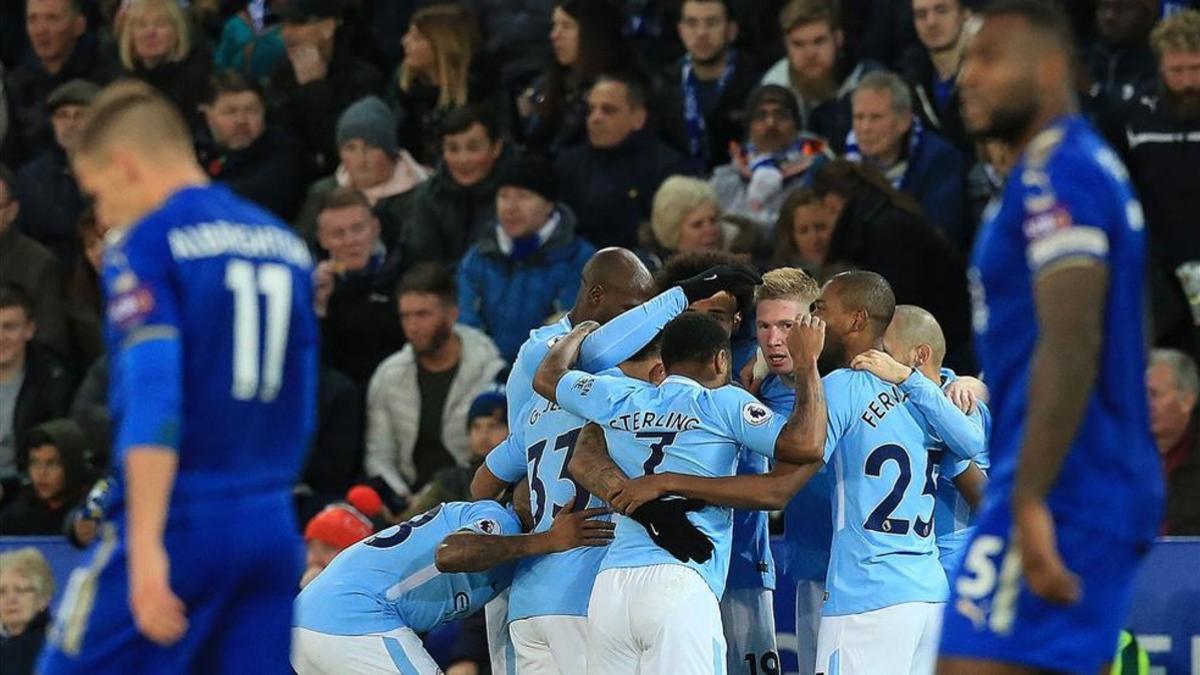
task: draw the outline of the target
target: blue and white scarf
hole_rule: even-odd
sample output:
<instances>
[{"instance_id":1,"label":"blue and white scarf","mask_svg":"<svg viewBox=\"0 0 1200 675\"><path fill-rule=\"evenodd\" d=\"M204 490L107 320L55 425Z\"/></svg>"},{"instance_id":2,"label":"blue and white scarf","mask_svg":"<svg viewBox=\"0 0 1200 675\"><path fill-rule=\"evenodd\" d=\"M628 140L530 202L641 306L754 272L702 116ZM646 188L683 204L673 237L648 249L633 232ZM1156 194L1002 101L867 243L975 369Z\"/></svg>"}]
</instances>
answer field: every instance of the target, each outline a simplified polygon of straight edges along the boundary
<instances>
[{"instance_id":1,"label":"blue and white scarf","mask_svg":"<svg viewBox=\"0 0 1200 675\"><path fill-rule=\"evenodd\" d=\"M691 54L684 57L682 68L683 112L687 133L689 156L706 160L712 155L709 146L706 125L697 90L698 82L693 66ZM723 92L736 66L736 51L731 48L727 53L725 69L717 81L718 96Z\"/></svg>"},{"instance_id":2,"label":"blue and white scarf","mask_svg":"<svg viewBox=\"0 0 1200 675\"><path fill-rule=\"evenodd\" d=\"M907 151L903 154L895 167L879 167L885 174L895 189L903 189L910 158L915 155L917 149L921 143L924 131L920 119L914 115L912 125L909 134ZM856 163L861 163L864 158L858 145L856 133L852 130L847 134L845 158Z\"/></svg>"}]
</instances>

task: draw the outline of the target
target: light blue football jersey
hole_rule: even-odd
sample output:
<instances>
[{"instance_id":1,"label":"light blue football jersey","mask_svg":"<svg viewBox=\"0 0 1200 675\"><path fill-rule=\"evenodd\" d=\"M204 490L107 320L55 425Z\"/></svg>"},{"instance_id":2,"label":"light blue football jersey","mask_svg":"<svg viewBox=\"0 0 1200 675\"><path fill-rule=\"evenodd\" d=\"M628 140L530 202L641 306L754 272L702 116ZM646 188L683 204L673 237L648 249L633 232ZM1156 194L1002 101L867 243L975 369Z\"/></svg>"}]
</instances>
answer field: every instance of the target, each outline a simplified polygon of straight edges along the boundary
<instances>
[{"instance_id":1,"label":"light blue football jersey","mask_svg":"<svg viewBox=\"0 0 1200 675\"><path fill-rule=\"evenodd\" d=\"M680 287L673 287L648 301L619 315L586 337L581 346L577 368L587 372L597 372L616 367L637 353L657 335L669 321L684 311L688 305L686 296ZM522 345L514 362L506 384L509 429L518 427L517 417L534 393L532 383L536 371L557 338L569 332L573 328L568 315L556 322L531 331L529 339Z\"/></svg>"},{"instance_id":2,"label":"light blue football jersey","mask_svg":"<svg viewBox=\"0 0 1200 675\"><path fill-rule=\"evenodd\" d=\"M604 426L609 453L616 464L630 477L667 472L709 477L728 477L735 474L740 446L767 457L773 457L775 442L786 422L744 390L730 385L711 390L681 375L671 375L656 388L630 378L592 375L572 370L558 384L556 398L562 407ZM718 599L723 595L729 567L732 532L732 509L711 505L687 515L693 524L713 541L714 553L707 563L687 562L703 578ZM602 562L601 570L667 564L684 564L654 543L642 525L625 516L617 516L615 537Z\"/></svg>"},{"instance_id":3,"label":"light blue football jersey","mask_svg":"<svg viewBox=\"0 0 1200 675\"><path fill-rule=\"evenodd\" d=\"M518 416L518 425L511 428L506 442L488 454L485 462L491 472L500 479L512 483L528 477L535 533L550 530L555 516L574 498L574 511L605 505L601 499L587 492L569 473L568 466L578 435L586 420L535 394ZM581 547L567 551L521 559L517 564L509 596L509 621L531 617L555 615L586 616L593 584L605 552L605 547ZM622 376L620 369L609 369L603 374Z\"/></svg>"},{"instance_id":4,"label":"light blue football jersey","mask_svg":"<svg viewBox=\"0 0 1200 675\"><path fill-rule=\"evenodd\" d=\"M974 461L980 470L986 472L990 467L986 441L991 425L991 414L987 404L980 401L968 419L982 431L985 439L979 451L969 460L962 459L951 452L943 452L940 458L936 495L935 520L935 537L942 555L952 554L966 540L961 536L964 532L968 537L975 520L974 513L953 482L955 478L968 468L970 461ZM953 370L942 368L942 391L958 377ZM949 543L952 537L955 544Z\"/></svg>"},{"instance_id":5,"label":"light blue football jersey","mask_svg":"<svg viewBox=\"0 0 1200 675\"><path fill-rule=\"evenodd\" d=\"M447 535L463 530L496 535L521 534L520 522L512 511L493 501L446 503L399 525L388 528L342 551L299 595L295 603L294 626L333 635L365 635L407 627L419 633L426 632L442 624L465 617L481 608L511 583L514 565L509 564L474 573L441 573L435 566L435 550Z\"/></svg>"},{"instance_id":6,"label":"light blue football jersey","mask_svg":"<svg viewBox=\"0 0 1200 675\"><path fill-rule=\"evenodd\" d=\"M784 563L787 573L795 580L824 581L828 571L833 530L832 525L832 471L827 467L822 467L785 506ZM765 379L760 390L761 401L779 415L788 417L794 408L795 390L773 373Z\"/></svg>"},{"instance_id":7,"label":"light blue football jersey","mask_svg":"<svg viewBox=\"0 0 1200 675\"><path fill-rule=\"evenodd\" d=\"M767 511L735 509L733 513L731 556L726 588L731 589L775 589L775 564L770 545L769 519ZM742 448L738 456L737 475L761 475L770 471L770 462L763 456Z\"/></svg>"},{"instance_id":8,"label":"light blue football jersey","mask_svg":"<svg viewBox=\"0 0 1200 675\"><path fill-rule=\"evenodd\" d=\"M833 534L830 565L826 580L827 599L822 612L827 616L857 614L907 602L944 602L948 596L948 582L939 562L933 532L933 520L936 464L929 459L936 437L928 421L904 404L908 396L899 388L864 371L839 369L823 378L828 414L825 460L832 467L834 478L833 511Z\"/></svg>"}]
</instances>

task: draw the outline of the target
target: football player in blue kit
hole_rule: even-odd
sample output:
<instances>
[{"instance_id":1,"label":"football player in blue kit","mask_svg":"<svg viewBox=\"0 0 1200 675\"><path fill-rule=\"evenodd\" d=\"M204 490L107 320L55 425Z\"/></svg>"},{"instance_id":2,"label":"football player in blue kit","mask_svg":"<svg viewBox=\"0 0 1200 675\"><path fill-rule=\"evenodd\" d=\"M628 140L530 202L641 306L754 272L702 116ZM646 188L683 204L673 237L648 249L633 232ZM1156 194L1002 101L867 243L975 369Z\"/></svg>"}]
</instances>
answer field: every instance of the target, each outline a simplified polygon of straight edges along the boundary
<instances>
[{"instance_id":1,"label":"football player in blue kit","mask_svg":"<svg viewBox=\"0 0 1200 675\"><path fill-rule=\"evenodd\" d=\"M46 673L287 672L291 601L301 570L292 492L307 453L314 424L317 359L317 325L312 305L311 261L307 246L279 219L209 181L196 160L190 134L181 114L156 89L132 80L107 87L92 104L71 161L83 190L94 198L98 218L116 228L105 253L106 338L110 369L109 401L114 429L112 484L101 535L92 546L86 563L72 575L38 672Z\"/></svg>"},{"instance_id":2,"label":"football player in blue kit","mask_svg":"<svg viewBox=\"0 0 1200 675\"><path fill-rule=\"evenodd\" d=\"M998 0L983 10L981 27L968 46L959 79L965 127L974 135L1006 142L1018 158L1002 194L988 209L969 265L977 355L988 378L995 421L989 444L991 466L986 504L953 587L953 597L946 610L939 673L1031 673L1045 670L1093 674L1105 670L1130 604L1134 577L1161 521L1162 470L1149 427L1145 382L1144 307L1145 236L1143 215L1121 162L1077 111L1072 85L1075 62L1069 25L1056 5L1032 0Z\"/></svg>"},{"instance_id":3,"label":"football player in blue kit","mask_svg":"<svg viewBox=\"0 0 1200 675\"><path fill-rule=\"evenodd\" d=\"M395 673L403 675L434 675L442 672L423 647L419 634L476 612L512 582L515 561L525 557L607 545L612 536L613 523L593 518L608 512L603 508L573 510L573 499L554 517L551 528L526 535L533 527L528 484L523 481L516 486L511 508L490 500L447 503L365 539L344 550L296 597L292 665L300 675L326 675Z\"/></svg>"}]
</instances>

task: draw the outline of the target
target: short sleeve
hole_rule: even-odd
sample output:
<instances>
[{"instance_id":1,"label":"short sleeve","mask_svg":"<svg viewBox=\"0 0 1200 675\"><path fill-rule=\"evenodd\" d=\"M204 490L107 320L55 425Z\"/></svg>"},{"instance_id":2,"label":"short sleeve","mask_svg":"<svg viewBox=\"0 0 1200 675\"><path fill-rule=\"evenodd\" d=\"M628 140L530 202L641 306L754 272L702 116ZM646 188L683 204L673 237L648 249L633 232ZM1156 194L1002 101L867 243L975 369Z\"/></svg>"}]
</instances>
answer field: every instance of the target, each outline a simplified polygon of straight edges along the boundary
<instances>
[{"instance_id":1,"label":"short sleeve","mask_svg":"<svg viewBox=\"0 0 1200 675\"><path fill-rule=\"evenodd\" d=\"M501 480L510 483L514 483L526 476L526 468L524 452L516 433L511 433L503 441L487 454L485 464L492 474Z\"/></svg>"},{"instance_id":2,"label":"short sleeve","mask_svg":"<svg viewBox=\"0 0 1200 675\"><path fill-rule=\"evenodd\" d=\"M1109 234L1112 218L1106 211L1106 201L1096 195L1112 192L1101 189L1103 182L1095 167L1082 165L1073 170L1065 156L1053 159L1049 170L1025 168L1020 175L1023 190L1022 227L1029 270L1035 274L1053 265L1069 260L1088 260L1106 263L1109 255Z\"/></svg>"},{"instance_id":3,"label":"short sleeve","mask_svg":"<svg viewBox=\"0 0 1200 675\"><path fill-rule=\"evenodd\" d=\"M777 414L744 390L731 386L727 386L713 392L713 400L717 405L719 413L713 417L722 421L726 428L723 430L745 448L757 454L774 459L776 441L787 422L786 416Z\"/></svg>"},{"instance_id":4,"label":"short sleeve","mask_svg":"<svg viewBox=\"0 0 1200 675\"><path fill-rule=\"evenodd\" d=\"M486 500L472 503L468 516L459 531L467 531L490 535L514 535L523 533L520 523L512 511L493 501Z\"/></svg>"},{"instance_id":5,"label":"short sleeve","mask_svg":"<svg viewBox=\"0 0 1200 675\"><path fill-rule=\"evenodd\" d=\"M598 375L593 375L580 371L569 371L558 383L556 391L557 404L567 411L591 421L605 423L614 417L623 398L643 385L633 378Z\"/></svg>"},{"instance_id":6,"label":"short sleeve","mask_svg":"<svg viewBox=\"0 0 1200 675\"><path fill-rule=\"evenodd\" d=\"M841 439L849 428L854 417L854 413L848 404L850 400L846 390L853 385L848 374L852 371L838 370L826 376L822 382L826 399L827 417L827 428L824 455L825 462L829 462Z\"/></svg>"}]
</instances>

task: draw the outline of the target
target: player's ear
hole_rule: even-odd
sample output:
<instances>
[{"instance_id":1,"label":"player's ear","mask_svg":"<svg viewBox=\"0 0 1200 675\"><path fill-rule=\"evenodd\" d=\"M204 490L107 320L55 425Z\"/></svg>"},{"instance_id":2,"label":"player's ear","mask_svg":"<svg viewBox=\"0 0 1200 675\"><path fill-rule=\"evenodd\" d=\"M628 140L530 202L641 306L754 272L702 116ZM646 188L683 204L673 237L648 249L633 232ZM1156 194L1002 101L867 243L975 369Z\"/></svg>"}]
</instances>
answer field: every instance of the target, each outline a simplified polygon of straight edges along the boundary
<instances>
[{"instance_id":1,"label":"player's ear","mask_svg":"<svg viewBox=\"0 0 1200 675\"><path fill-rule=\"evenodd\" d=\"M666 378L667 374L664 366L661 360L656 360L650 369L649 374L649 381L656 386L660 384Z\"/></svg>"},{"instance_id":2,"label":"player's ear","mask_svg":"<svg viewBox=\"0 0 1200 675\"><path fill-rule=\"evenodd\" d=\"M923 365L931 360L932 356L932 347L927 344L920 344L916 349L917 362L916 367Z\"/></svg>"}]
</instances>

